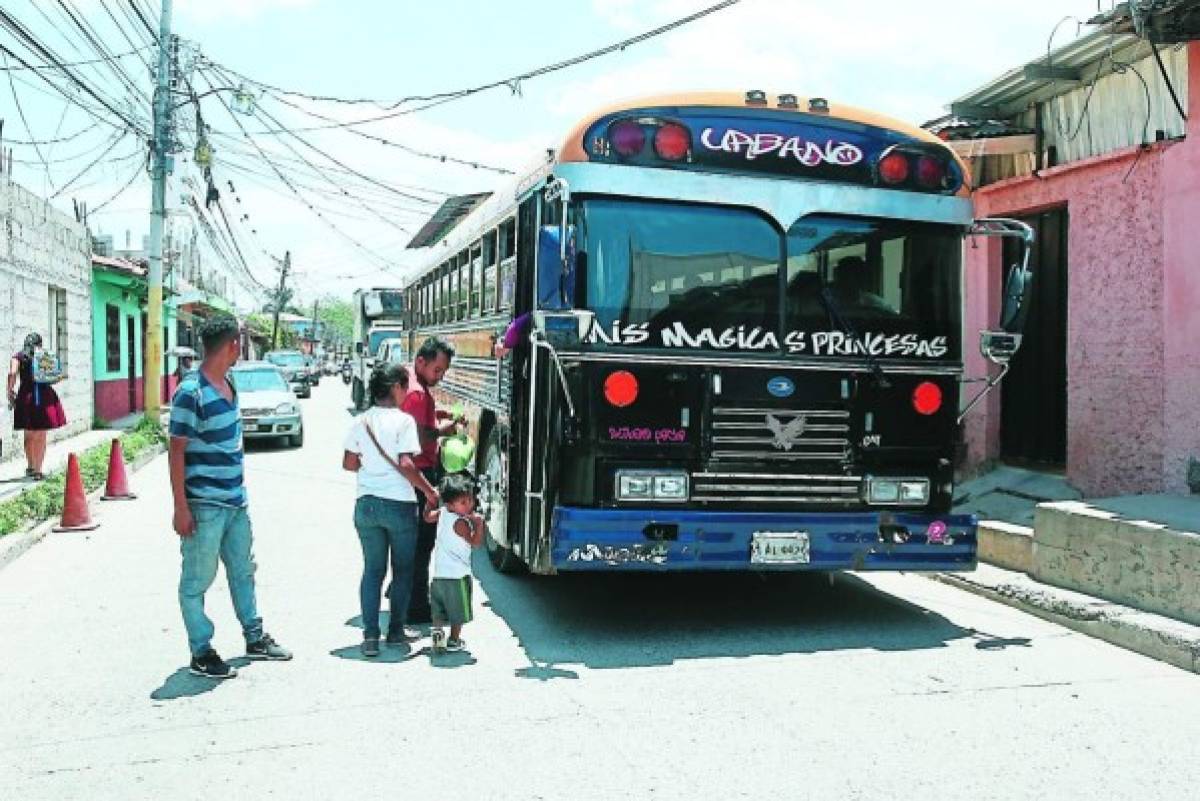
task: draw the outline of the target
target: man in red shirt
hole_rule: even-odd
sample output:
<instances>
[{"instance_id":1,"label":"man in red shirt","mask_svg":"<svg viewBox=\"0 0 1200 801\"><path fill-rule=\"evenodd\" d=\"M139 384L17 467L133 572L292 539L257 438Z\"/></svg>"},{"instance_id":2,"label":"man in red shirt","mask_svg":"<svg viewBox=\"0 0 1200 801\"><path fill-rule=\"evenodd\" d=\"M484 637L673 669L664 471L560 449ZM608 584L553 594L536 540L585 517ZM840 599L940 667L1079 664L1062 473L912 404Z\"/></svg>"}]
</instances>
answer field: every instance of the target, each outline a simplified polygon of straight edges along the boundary
<instances>
[{"instance_id":1,"label":"man in red shirt","mask_svg":"<svg viewBox=\"0 0 1200 801\"><path fill-rule=\"evenodd\" d=\"M413 365L409 369L410 379L407 395L401 408L413 418L417 425L422 452L414 458L414 464L435 487L440 480L439 437L455 434L461 421L444 410L438 410L430 389L438 384L449 367L455 354L453 346L440 337L431 337L424 342L416 354ZM418 509L418 538L408 622L415 624L431 623L429 596L428 568L436 537L436 525L425 522Z\"/></svg>"}]
</instances>

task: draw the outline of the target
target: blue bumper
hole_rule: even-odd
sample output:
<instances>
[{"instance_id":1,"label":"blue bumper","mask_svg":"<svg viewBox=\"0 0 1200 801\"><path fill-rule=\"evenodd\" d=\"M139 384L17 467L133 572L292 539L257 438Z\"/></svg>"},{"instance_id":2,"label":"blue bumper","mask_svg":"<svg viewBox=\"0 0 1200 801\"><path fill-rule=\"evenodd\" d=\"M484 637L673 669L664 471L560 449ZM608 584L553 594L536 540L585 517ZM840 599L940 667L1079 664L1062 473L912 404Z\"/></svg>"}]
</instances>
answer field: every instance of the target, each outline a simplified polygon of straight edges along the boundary
<instances>
[{"instance_id":1,"label":"blue bumper","mask_svg":"<svg viewBox=\"0 0 1200 801\"><path fill-rule=\"evenodd\" d=\"M908 539L900 544L887 535L887 542L880 542L881 513L779 513L652 509L593 509L560 507L555 510L552 531L552 561L556 571L633 570L661 571L746 570L818 571L843 570L965 571L975 569L977 556L977 519L972 515L933 515L883 512L891 530L904 530ZM751 562L751 541L755 533L805 532L809 539L808 561L799 565ZM654 540L647 537L647 525L656 533L667 532L671 539Z\"/></svg>"}]
</instances>

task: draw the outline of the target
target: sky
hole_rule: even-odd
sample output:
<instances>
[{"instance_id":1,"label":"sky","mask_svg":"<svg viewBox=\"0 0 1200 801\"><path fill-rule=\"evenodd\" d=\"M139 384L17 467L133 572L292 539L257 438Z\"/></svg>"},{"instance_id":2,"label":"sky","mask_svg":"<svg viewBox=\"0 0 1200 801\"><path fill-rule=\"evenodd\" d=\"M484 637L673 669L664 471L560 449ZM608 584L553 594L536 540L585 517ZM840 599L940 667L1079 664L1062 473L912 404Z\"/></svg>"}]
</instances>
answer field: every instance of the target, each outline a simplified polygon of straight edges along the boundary
<instances>
[{"instance_id":1,"label":"sky","mask_svg":"<svg viewBox=\"0 0 1200 801\"><path fill-rule=\"evenodd\" d=\"M611 101L667 91L756 88L814 96L879 111L916 124L941 115L951 100L1046 52L1049 40L1060 47L1081 31L1080 24L1112 0L1010 0L1002 6L957 0L811 2L807 0L743 0L729 8L660 37L563 71L358 129L427 153L520 171L590 111ZM276 87L307 94L385 101L476 86L588 52L711 6L716 0L527 0L508 4L478 0L340 0L174 0L174 30L206 60ZM203 121L212 129L213 171L251 271L264 285L275 282L276 258L291 251L300 303L327 294L346 296L356 287L396 285L421 256L404 245L445 194L493 190L506 178L494 172L409 154L339 129L302 132L307 144L278 133L252 136L275 168L241 132L274 128L266 113L290 128L324 124L309 113L343 121L381 114L377 105L349 105L284 96L296 109L268 96L257 99L258 117L232 116L224 106L232 92L222 91L201 99ZM0 77L0 107L6 144L15 147L14 179L69 212L73 198L96 208L129 182L128 189L90 218L94 232L113 234L120 247L128 231L136 244L148 230L149 182L139 165L146 149L131 133L66 189L62 187L101 153L116 136L56 96L26 70ZM86 45L54 1L16 0L4 8L65 60L87 58ZM120 0L65 0L117 54L140 43ZM102 64L75 67L84 78L122 97L115 75ZM149 73L137 54L119 59L134 81L149 90ZM198 93L221 80L207 67L190 75ZM77 138L35 149L11 140L60 138L84 130ZM198 178L187 151L177 157L177 177ZM0 28L0 43L31 60L10 32ZM179 111L184 128L193 126L193 110L185 104ZM15 107L13 92L21 102L31 135ZM147 120L144 100L130 109ZM124 25L124 35L114 26L110 12ZM167 202L178 204L180 183ZM158 0L142 3L157 14Z\"/></svg>"}]
</instances>

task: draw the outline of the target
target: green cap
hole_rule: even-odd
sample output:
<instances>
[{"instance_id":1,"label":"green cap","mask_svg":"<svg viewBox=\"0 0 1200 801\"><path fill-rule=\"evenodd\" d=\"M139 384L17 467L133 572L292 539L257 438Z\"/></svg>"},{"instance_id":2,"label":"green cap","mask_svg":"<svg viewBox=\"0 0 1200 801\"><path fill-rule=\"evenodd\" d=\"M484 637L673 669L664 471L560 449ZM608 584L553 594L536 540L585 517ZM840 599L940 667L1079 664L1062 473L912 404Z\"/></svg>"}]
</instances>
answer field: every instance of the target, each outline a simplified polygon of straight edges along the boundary
<instances>
[{"instance_id":1,"label":"green cap","mask_svg":"<svg viewBox=\"0 0 1200 801\"><path fill-rule=\"evenodd\" d=\"M456 473L468 469L471 464L475 451L476 445L468 434L457 434L442 439L440 448L442 467L448 473Z\"/></svg>"}]
</instances>

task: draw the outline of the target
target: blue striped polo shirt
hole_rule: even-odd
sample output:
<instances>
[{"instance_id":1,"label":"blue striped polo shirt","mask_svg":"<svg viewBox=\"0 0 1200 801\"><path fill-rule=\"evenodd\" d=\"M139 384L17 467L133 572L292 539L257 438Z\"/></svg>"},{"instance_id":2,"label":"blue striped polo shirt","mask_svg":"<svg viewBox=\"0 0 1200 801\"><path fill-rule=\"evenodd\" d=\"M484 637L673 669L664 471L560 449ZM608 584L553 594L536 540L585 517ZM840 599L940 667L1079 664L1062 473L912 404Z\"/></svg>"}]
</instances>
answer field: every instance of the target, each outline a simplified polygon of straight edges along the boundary
<instances>
[{"instance_id":1,"label":"blue striped polo shirt","mask_svg":"<svg viewBox=\"0 0 1200 801\"><path fill-rule=\"evenodd\" d=\"M185 453L185 495L189 501L233 507L245 507L247 502L243 481L242 425L236 390L231 401L224 398L198 369L181 382L172 400L169 430L170 436L185 438L187 442Z\"/></svg>"}]
</instances>

